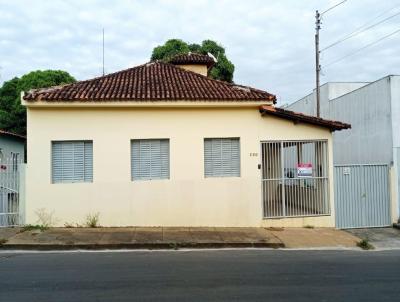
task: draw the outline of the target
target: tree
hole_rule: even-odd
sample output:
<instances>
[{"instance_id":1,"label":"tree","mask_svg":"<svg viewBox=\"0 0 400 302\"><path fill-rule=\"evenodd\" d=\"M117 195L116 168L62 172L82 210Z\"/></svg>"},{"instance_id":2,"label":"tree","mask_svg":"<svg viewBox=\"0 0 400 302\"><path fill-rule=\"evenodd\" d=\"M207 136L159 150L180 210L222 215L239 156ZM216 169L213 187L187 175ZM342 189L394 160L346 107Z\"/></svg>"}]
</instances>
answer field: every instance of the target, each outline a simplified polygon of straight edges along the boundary
<instances>
[{"instance_id":1,"label":"tree","mask_svg":"<svg viewBox=\"0 0 400 302\"><path fill-rule=\"evenodd\" d=\"M210 75L212 78L229 82L233 82L234 67L233 63L226 57L225 51L224 47L223 47L216 42L212 40L205 40L200 44L192 43L194 44L189 44L179 39L171 39L166 41L164 45L158 46L154 48L151 57L151 61L160 60L164 61L168 61L174 56L178 54L183 54L193 52L204 54L210 53L217 58L217 62L211 70Z\"/></svg>"},{"instance_id":2,"label":"tree","mask_svg":"<svg viewBox=\"0 0 400 302\"><path fill-rule=\"evenodd\" d=\"M24 75L20 78L16 77L3 83L2 87L0 87L0 129L24 135L26 134L26 108L21 105L21 98L20 100L21 91L27 92L31 89L43 88L65 84L72 83L76 81L69 73L59 70L47 70L43 71L33 71Z\"/></svg>"}]
</instances>

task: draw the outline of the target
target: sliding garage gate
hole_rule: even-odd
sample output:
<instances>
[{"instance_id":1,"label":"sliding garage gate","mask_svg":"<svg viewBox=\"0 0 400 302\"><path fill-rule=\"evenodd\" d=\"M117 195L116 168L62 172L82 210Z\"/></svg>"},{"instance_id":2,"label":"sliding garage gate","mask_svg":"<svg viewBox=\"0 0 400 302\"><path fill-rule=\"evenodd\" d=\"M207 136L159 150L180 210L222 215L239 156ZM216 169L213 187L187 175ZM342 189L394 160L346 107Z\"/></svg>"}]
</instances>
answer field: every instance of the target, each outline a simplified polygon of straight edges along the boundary
<instances>
[{"instance_id":1,"label":"sliding garage gate","mask_svg":"<svg viewBox=\"0 0 400 302\"><path fill-rule=\"evenodd\" d=\"M391 223L390 206L389 165L346 165L344 166L334 166L335 195L336 223L336 228L349 228L378 227L389 226Z\"/></svg>"}]
</instances>

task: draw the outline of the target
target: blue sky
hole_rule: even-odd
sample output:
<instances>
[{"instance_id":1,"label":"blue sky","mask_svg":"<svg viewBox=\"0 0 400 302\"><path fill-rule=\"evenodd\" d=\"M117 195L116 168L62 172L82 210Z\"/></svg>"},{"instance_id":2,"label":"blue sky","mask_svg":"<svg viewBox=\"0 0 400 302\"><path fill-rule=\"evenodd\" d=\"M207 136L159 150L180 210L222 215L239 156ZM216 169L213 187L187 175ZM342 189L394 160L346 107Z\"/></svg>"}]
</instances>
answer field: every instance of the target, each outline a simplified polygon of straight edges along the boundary
<instances>
[{"instance_id":1,"label":"blue sky","mask_svg":"<svg viewBox=\"0 0 400 302\"><path fill-rule=\"evenodd\" d=\"M0 0L0 83L33 70L44 69L60 69L69 71L78 81L101 75L102 65L102 28L105 27L105 68L107 73L131 67L148 61L153 48L171 38L179 38L192 43L199 43L206 38L216 40L226 48L228 56L236 67L234 81L268 91L277 95L279 104L290 103L311 92L314 86L314 15L316 9L323 10L341 1L317 0L268 0L240 0L150 1L56 0L29 1L21 0ZM323 81L372 81L389 74L400 74L400 33L335 64L324 68L329 63L400 28L400 19L399 15L322 53ZM387 11L373 23L400 12L400 0L350 0L324 15L321 33L321 46L328 45L379 15Z\"/></svg>"}]
</instances>

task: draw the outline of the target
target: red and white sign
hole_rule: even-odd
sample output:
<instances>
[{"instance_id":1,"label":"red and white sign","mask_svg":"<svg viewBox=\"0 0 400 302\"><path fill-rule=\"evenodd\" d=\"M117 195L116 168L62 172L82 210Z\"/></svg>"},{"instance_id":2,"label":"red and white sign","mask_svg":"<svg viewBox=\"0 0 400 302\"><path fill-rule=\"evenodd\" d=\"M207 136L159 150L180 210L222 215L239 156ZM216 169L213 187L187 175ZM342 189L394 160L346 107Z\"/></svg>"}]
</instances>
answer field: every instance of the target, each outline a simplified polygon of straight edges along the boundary
<instances>
[{"instance_id":1,"label":"red and white sign","mask_svg":"<svg viewBox=\"0 0 400 302\"><path fill-rule=\"evenodd\" d=\"M312 177L312 164L310 163L300 163L298 164L297 165L297 177L301 178Z\"/></svg>"}]
</instances>

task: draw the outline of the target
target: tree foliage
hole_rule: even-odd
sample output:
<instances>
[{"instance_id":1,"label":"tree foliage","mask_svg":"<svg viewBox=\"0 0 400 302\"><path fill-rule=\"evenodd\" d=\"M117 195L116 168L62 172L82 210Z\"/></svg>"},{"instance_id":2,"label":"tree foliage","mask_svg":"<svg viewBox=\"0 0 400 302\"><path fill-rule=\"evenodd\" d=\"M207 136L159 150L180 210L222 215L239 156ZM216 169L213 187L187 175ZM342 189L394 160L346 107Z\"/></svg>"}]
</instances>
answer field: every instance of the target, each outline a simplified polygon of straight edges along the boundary
<instances>
[{"instance_id":1,"label":"tree foliage","mask_svg":"<svg viewBox=\"0 0 400 302\"><path fill-rule=\"evenodd\" d=\"M233 82L234 67L233 63L226 57L225 51L224 47L223 47L216 42L212 40L204 40L201 44L189 44L179 39L171 39L166 41L164 45L161 45L154 48L151 57L152 62L156 60L168 61L174 56L178 54L193 52L204 54L210 53L217 58L217 62L211 70L210 75L212 78L229 82Z\"/></svg>"},{"instance_id":2,"label":"tree foliage","mask_svg":"<svg viewBox=\"0 0 400 302\"><path fill-rule=\"evenodd\" d=\"M25 107L21 105L21 98L20 100L21 91L28 92L30 89L43 88L65 84L72 83L76 81L69 73L59 70L46 70L44 71L33 71L24 75L20 78L16 77L3 83L2 87L0 87L0 129L24 135L26 134L26 111Z\"/></svg>"}]
</instances>

